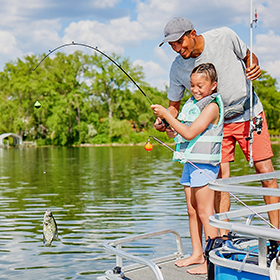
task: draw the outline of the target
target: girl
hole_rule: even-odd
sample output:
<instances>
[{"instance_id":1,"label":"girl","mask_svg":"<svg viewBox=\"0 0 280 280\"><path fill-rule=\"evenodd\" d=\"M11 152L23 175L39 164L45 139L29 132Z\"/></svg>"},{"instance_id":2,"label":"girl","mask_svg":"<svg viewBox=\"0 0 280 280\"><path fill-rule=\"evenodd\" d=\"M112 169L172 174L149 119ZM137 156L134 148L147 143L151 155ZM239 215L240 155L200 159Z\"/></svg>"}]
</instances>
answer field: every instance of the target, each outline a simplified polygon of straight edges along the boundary
<instances>
[{"instance_id":1,"label":"girl","mask_svg":"<svg viewBox=\"0 0 280 280\"><path fill-rule=\"evenodd\" d=\"M216 179L219 171L219 165L221 158L221 148L223 128L223 103L220 94L217 93L217 74L214 65L210 63L206 63L198 66L193 69L190 80L192 96L184 105L177 119L172 116L168 110L159 105L152 105L151 107L157 117L163 118L171 125L166 131L169 138L175 138L176 148L173 159L185 164L180 182L184 187L186 198L189 217L189 225L193 251L192 255L189 258L175 262L178 267L187 266L194 264L200 264L202 265L186 270L191 274L207 274L207 264L204 258L202 243L202 226L204 230L205 239L217 237L218 233L217 229L209 225L209 216L214 214L214 192L208 188L208 182L212 179Z\"/></svg>"}]
</instances>

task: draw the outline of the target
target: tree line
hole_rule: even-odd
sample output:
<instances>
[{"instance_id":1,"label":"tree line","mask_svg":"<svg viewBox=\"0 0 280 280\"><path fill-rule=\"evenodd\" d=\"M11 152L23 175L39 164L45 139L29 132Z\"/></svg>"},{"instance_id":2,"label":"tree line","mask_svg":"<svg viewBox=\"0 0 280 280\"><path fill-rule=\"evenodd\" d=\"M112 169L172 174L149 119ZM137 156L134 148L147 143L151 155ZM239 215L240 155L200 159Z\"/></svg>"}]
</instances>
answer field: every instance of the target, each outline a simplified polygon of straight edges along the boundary
<instances>
[{"instance_id":1,"label":"tree line","mask_svg":"<svg viewBox=\"0 0 280 280\"><path fill-rule=\"evenodd\" d=\"M155 117L148 101L127 76L110 61L103 56L96 54L90 55L78 51L68 55L58 52L54 58L46 58L40 66L34 71L35 67L44 55L31 55L6 64L0 75L0 104L1 108L0 133L12 132L22 136L24 141L37 141L37 145L79 145L83 143L101 144L106 143L133 143L146 142L150 134L157 136L158 132L153 127ZM263 104L266 114L269 128L272 134L279 134L280 110L280 99L276 81L264 71L262 77L254 82L255 89ZM116 54L112 54L111 58L119 64L133 78L153 103L168 107L167 90L159 90L144 82L144 73L141 67L133 64L128 58L124 58ZM41 108L37 109L33 105L37 100L42 104ZM161 140L167 141L165 134L160 133Z\"/></svg>"}]
</instances>

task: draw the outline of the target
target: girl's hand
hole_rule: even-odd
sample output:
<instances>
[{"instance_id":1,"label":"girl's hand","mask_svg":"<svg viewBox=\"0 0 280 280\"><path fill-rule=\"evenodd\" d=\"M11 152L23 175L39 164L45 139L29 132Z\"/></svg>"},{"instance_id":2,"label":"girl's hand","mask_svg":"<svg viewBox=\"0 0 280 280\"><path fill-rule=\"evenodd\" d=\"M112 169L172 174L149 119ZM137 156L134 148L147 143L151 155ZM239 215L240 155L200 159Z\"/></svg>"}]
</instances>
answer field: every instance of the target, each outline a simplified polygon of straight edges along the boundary
<instances>
[{"instance_id":1,"label":"girl's hand","mask_svg":"<svg viewBox=\"0 0 280 280\"><path fill-rule=\"evenodd\" d=\"M167 113L168 113L167 109L160 105L156 104L155 105L151 105L151 108L154 112L155 116L160 117L161 119L165 118Z\"/></svg>"}]
</instances>

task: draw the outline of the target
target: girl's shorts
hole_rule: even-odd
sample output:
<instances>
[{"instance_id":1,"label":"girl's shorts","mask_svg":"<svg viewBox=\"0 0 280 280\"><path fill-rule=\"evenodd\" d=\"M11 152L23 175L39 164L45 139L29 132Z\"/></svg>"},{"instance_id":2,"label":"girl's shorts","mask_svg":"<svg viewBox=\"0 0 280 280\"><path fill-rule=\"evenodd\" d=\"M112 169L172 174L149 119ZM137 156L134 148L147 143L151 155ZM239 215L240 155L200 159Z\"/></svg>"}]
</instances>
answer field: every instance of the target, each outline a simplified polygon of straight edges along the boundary
<instances>
[{"instance_id":1,"label":"girl's shorts","mask_svg":"<svg viewBox=\"0 0 280 280\"><path fill-rule=\"evenodd\" d=\"M186 163L184 166L183 171L181 178L180 183L181 184L185 186L196 187L201 187L206 185L211 181L216 180L218 175L219 169L219 164L218 166L214 166L209 164L203 164L195 163L194 166L190 163Z\"/></svg>"}]
</instances>

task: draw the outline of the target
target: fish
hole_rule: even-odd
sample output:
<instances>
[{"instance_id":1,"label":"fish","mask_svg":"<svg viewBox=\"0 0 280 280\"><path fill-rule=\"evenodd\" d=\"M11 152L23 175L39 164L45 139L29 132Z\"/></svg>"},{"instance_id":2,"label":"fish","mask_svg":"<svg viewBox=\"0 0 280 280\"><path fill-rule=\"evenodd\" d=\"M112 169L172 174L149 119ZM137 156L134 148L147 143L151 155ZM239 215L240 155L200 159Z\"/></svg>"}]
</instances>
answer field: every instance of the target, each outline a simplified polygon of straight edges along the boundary
<instances>
[{"instance_id":1,"label":"fish","mask_svg":"<svg viewBox=\"0 0 280 280\"><path fill-rule=\"evenodd\" d=\"M44 215L43 228L43 241L45 245L46 246L50 246L52 242L54 239L58 240L58 231L56 222L53 215L52 216L52 212L47 209Z\"/></svg>"}]
</instances>

